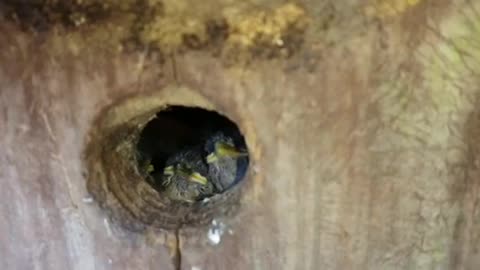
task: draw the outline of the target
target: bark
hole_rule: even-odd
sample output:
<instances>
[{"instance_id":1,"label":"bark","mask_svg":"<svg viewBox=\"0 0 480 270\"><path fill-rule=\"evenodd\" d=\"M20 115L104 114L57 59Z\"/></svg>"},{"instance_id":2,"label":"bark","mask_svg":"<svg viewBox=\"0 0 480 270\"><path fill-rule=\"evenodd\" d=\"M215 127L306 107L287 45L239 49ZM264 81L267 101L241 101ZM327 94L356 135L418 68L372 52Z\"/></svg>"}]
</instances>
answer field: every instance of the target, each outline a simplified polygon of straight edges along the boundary
<instances>
[{"instance_id":1,"label":"bark","mask_svg":"<svg viewBox=\"0 0 480 270\"><path fill-rule=\"evenodd\" d=\"M252 1L259 5L210 0L205 2L165 1L162 26L177 23L173 18L196 16L190 9L199 8L197 21L212 23L208 18L226 17L225 22L215 24L218 35L209 35L205 29L175 29L189 33L203 32L182 42L135 35L139 30L129 24L129 8L116 10L107 18L89 21L77 27L59 22L46 22L53 27L31 30L32 21L4 19L0 21L0 269L383 269L476 269L480 263L479 159L480 7L478 1L361 1L301 1L307 22L279 22L276 18L281 1ZM244 133L251 152L251 165L238 209L233 216L216 218L210 227L185 227L176 232L148 228L141 232L128 230L91 196L86 186L93 170L85 160L85 150L97 128L96 121L111 108L130 99L155 96L177 87L194 93L177 94L179 102L196 104L195 94L201 96L212 107L236 121ZM273 46L264 28L270 21L281 38L278 47ZM265 40L241 41L249 31L262 34ZM120 47L128 36L144 46ZM118 115L111 123L136 114L136 108ZM219 244L212 242L213 228L223 232ZM267 23L251 26L255 13ZM236 8L248 15L236 20ZM281 25L295 26L294 31Z\"/></svg>"}]
</instances>

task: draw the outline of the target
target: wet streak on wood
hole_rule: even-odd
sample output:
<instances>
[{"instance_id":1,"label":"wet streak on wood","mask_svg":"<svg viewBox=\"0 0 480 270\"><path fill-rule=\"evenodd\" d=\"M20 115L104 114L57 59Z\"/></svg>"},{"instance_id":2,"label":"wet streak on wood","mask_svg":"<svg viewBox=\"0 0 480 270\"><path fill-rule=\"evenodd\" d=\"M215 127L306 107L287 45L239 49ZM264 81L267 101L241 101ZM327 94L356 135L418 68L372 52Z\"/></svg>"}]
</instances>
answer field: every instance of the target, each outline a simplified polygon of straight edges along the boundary
<instances>
[{"instance_id":1,"label":"wet streak on wood","mask_svg":"<svg viewBox=\"0 0 480 270\"><path fill-rule=\"evenodd\" d=\"M175 231L175 250L174 261L174 265L176 270L181 270L182 268L182 259L180 239L180 228L177 228Z\"/></svg>"}]
</instances>

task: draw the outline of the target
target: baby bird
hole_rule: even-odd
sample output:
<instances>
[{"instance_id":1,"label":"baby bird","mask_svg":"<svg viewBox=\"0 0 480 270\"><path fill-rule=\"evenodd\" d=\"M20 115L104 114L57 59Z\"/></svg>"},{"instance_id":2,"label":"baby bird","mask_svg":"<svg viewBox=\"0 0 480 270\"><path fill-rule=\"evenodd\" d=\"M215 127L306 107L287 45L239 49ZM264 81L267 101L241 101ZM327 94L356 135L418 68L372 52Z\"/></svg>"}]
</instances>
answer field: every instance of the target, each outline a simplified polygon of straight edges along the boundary
<instances>
[{"instance_id":1,"label":"baby bird","mask_svg":"<svg viewBox=\"0 0 480 270\"><path fill-rule=\"evenodd\" d=\"M220 193L229 188L243 177L248 165L248 152L245 150L241 150L236 147L232 138L220 132L207 139L205 146L205 150L207 153L206 161L208 165L208 176L213 184L217 192Z\"/></svg>"},{"instance_id":2,"label":"baby bird","mask_svg":"<svg viewBox=\"0 0 480 270\"><path fill-rule=\"evenodd\" d=\"M213 194L213 184L206 178L208 171L207 166L202 158L202 152L197 149L191 148L177 153L167 160L166 165L164 169L161 183L164 187L163 193L172 200L181 201L192 203L196 201L200 200Z\"/></svg>"}]
</instances>

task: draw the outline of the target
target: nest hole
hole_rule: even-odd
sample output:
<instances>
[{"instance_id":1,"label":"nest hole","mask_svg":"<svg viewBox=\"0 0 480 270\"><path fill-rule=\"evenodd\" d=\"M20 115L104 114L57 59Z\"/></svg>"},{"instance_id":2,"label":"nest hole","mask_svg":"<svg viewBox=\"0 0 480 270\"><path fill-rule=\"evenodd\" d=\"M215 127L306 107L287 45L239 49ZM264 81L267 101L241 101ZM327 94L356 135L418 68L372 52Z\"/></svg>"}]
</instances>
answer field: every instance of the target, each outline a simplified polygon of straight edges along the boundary
<instances>
[{"instance_id":1,"label":"nest hole","mask_svg":"<svg viewBox=\"0 0 480 270\"><path fill-rule=\"evenodd\" d=\"M85 150L85 163L89 172L87 179L87 189L100 206L105 209L113 221L132 231L142 231L148 227L171 230L186 227L206 227L214 218L232 217L240 207L242 195L248 190L248 185L244 185L250 160L248 148L244 137L238 125L225 116L213 110L214 106L201 96L187 88L167 87L157 94L147 97L142 96L130 98L106 108L99 116L91 131L88 144ZM219 183L215 180L228 178L210 173L211 164L218 164L219 160L223 162L229 161L230 165L235 164L234 170L227 169L220 172L236 172L229 175L230 183L220 188L215 188L198 196L188 197L172 197L172 187L172 183L186 183L195 191L197 182L203 189L207 183ZM171 166L173 160L187 151L201 157L199 163L208 169L197 174L187 174L182 170L180 180L174 181L169 178L169 184L165 185L165 168ZM211 142L219 133L227 137L229 145L243 154L241 158L229 159L215 152L220 159L213 160L218 163L212 163L209 157L212 151ZM195 103L190 102L194 98Z\"/></svg>"},{"instance_id":2,"label":"nest hole","mask_svg":"<svg viewBox=\"0 0 480 270\"><path fill-rule=\"evenodd\" d=\"M210 139L212 142L212 137L221 134L231 140L232 144L235 148L245 152L245 157L238 160L235 170L236 177L234 183L222 189L215 189L209 194L197 199L204 199L226 191L243 180L248 168L248 152L246 143L244 137L236 124L231 120L217 112L197 107L175 106L169 106L164 109L156 113L154 118L148 122L141 132L139 138L136 149L138 166L140 171L144 176L149 184L160 193L165 191L163 172L168 165L168 160L181 153L198 151L203 163L208 167L207 161L207 157L209 153L206 145ZM211 176L206 171L204 176L209 182Z\"/></svg>"}]
</instances>

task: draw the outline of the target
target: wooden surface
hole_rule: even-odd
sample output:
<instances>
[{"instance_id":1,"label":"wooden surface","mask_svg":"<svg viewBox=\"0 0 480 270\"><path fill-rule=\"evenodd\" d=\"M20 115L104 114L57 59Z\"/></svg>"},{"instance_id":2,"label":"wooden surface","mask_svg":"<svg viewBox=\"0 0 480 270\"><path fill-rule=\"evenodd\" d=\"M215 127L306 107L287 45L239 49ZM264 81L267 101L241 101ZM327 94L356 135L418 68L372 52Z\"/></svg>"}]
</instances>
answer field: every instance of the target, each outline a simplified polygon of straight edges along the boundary
<instances>
[{"instance_id":1,"label":"wooden surface","mask_svg":"<svg viewBox=\"0 0 480 270\"><path fill-rule=\"evenodd\" d=\"M374 1L352 5L347 1L312 1L303 2L312 20L305 37L305 47L290 58L254 59L248 64L225 64L219 57L203 51L186 51L161 64L140 52L113 52L84 45L80 48L65 32L46 32L35 35L21 30L9 20L0 21L0 269L175 269L170 255L172 236L163 232L132 233L112 222L90 197L86 189L86 170L82 156L92 123L102 109L126 97L161 91L165 85L176 84L193 89L208 98L223 112L239 123L245 132L253 154L248 189L242 200L242 207L234 218L219 221L226 227L219 244L212 243L208 235L209 228L185 229L180 232L181 269L477 269L480 264L479 158L480 30L480 6L478 1L420 1L410 6L399 4L394 11ZM92 30L88 27L78 34L87 40ZM324 14L332 14L326 22Z\"/></svg>"}]
</instances>

